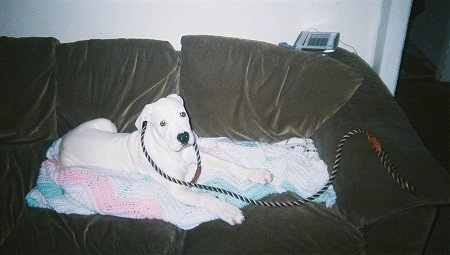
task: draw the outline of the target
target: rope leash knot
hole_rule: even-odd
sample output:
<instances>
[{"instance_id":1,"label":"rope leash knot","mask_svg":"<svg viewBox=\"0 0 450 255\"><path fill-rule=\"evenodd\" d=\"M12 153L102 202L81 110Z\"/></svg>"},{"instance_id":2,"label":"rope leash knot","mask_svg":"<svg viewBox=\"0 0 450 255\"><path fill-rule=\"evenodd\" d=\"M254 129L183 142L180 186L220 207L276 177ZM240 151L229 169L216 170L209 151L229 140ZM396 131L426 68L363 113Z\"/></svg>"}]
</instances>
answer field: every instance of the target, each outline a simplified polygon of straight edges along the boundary
<instances>
[{"instance_id":1,"label":"rope leash knot","mask_svg":"<svg viewBox=\"0 0 450 255\"><path fill-rule=\"evenodd\" d=\"M310 197L300 199L296 201L282 202L268 202L250 199L230 191L216 187L198 184L196 183L201 173L201 162L199 150L195 141L194 144L194 148L197 158L197 170L191 182L187 182L173 178L160 169L151 158L146 149L144 142L144 137L147 125L145 120L142 125L141 136L141 145L144 155L153 168L164 178L174 183L192 188L197 188L224 194L247 203L261 206L272 207L288 207L301 205L310 202L319 197L328 190L336 177L341 157L342 150L345 143L350 137L357 134L364 133L383 164L394 180L407 192L411 194L415 193L414 187L396 170L394 165L386 153L382 148L380 141L374 136L365 130L363 129L354 129L345 134L340 141L336 154L334 165L328 181L323 188Z\"/></svg>"}]
</instances>

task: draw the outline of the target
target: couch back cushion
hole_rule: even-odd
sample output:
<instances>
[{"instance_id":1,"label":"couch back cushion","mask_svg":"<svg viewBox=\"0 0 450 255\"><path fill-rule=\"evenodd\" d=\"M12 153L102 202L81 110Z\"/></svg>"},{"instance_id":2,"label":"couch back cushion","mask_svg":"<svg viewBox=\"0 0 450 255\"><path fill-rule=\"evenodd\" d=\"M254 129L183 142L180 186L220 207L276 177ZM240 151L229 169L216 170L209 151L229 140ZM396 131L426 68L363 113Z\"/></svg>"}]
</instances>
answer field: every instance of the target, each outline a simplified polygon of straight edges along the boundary
<instances>
[{"instance_id":1,"label":"couch back cushion","mask_svg":"<svg viewBox=\"0 0 450 255\"><path fill-rule=\"evenodd\" d=\"M179 75L179 57L177 53L169 43L164 41L141 39L113 39L109 40L91 40L60 44L57 48L58 82L58 134L62 135L77 125L85 121L100 117L107 118L113 121L121 132L129 132L135 129L134 122L146 103L151 103L159 98L178 91Z\"/></svg>"},{"instance_id":2,"label":"couch back cushion","mask_svg":"<svg viewBox=\"0 0 450 255\"><path fill-rule=\"evenodd\" d=\"M182 61L180 91L184 98L195 130L201 136L226 136L236 139L270 141L277 141L294 136L310 137L316 129L333 114L351 97L363 80L363 76L337 60L319 54L285 49L278 46L262 42L214 36L183 36L182 41Z\"/></svg>"},{"instance_id":3,"label":"couch back cushion","mask_svg":"<svg viewBox=\"0 0 450 255\"><path fill-rule=\"evenodd\" d=\"M0 101L0 143L24 143L56 137L55 92L55 47L59 42L53 38L16 38L0 37L0 94L2 98Z\"/></svg>"}]
</instances>

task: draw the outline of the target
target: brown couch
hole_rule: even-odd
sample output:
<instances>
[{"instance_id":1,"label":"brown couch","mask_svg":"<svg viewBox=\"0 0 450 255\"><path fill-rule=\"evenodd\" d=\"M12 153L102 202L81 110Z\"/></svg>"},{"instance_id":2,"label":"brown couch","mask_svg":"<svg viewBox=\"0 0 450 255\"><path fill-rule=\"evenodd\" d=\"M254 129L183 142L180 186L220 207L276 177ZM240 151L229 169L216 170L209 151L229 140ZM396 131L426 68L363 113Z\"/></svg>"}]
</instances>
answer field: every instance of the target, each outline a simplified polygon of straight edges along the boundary
<instances>
[{"instance_id":1,"label":"brown couch","mask_svg":"<svg viewBox=\"0 0 450 255\"><path fill-rule=\"evenodd\" d=\"M376 73L359 57L342 49L326 56L286 49L263 42L212 36L184 36L181 52L176 52L169 43L155 40L133 39L96 40L60 43L55 38L14 38L0 37L0 180L0 254L48 254L93 253L116 254L173 253L224 253L375 254L384 253L407 254L422 253L436 216L436 205L450 203L450 177L424 146L405 115ZM293 208L267 208L250 205L243 209L247 221L237 226L231 226L219 220L204 223L188 232L166 222L148 219L140 220L101 215L88 216L59 214L49 209L28 208L24 198L35 185L40 165L50 144L69 130L84 121L99 117L110 118L122 132L134 131L134 121L144 105L170 93L177 93L184 97L194 130L201 136L226 136L239 140L255 140L274 142L294 136L312 137L321 157L331 169L339 141L346 132L355 128L365 128L377 136L398 169L416 189L414 196L406 193L395 183L365 139L353 137L345 146L338 175L334 183L337 196L336 205L330 209L316 202ZM270 200L293 200L291 193L266 198Z\"/></svg>"}]
</instances>

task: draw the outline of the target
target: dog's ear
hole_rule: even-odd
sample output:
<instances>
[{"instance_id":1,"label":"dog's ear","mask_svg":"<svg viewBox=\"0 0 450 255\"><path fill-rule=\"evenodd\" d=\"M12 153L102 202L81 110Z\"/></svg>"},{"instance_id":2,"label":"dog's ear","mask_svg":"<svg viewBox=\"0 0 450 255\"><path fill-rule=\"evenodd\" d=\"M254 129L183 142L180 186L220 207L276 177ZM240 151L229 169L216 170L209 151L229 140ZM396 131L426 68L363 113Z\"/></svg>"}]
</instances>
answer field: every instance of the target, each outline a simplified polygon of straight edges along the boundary
<instances>
[{"instance_id":1,"label":"dog's ear","mask_svg":"<svg viewBox=\"0 0 450 255\"><path fill-rule=\"evenodd\" d=\"M176 94L171 94L166 97L168 98L173 98L179 101L180 102L182 103L180 104L184 104L184 102L182 98Z\"/></svg>"},{"instance_id":2,"label":"dog's ear","mask_svg":"<svg viewBox=\"0 0 450 255\"><path fill-rule=\"evenodd\" d=\"M148 121L150 119L152 110L152 105L150 104L146 104L148 105L145 105L139 116L137 118L135 124L136 128L140 131L142 130L142 125L144 121Z\"/></svg>"}]
</instances>

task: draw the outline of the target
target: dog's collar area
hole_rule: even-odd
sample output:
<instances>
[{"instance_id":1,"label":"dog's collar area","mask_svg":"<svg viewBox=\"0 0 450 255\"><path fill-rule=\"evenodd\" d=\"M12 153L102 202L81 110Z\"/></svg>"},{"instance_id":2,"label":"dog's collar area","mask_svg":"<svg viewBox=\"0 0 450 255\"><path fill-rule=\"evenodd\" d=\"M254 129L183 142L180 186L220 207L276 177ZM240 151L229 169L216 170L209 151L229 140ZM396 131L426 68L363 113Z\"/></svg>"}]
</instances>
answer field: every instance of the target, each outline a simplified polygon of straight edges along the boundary
<instances>
[{"instance_id":1,"label":"dog's collar area","mask_svg":"<svg viewBox=\"0 0 450 255\"><path fill-rule=\"evenodd\" d=\"M193 179L191 181L192 184L198 183L197 182L201 174L201 166L197 166L197 168L194 175Z\"/></svg>"},{"instance_id":2,"label":"dog's collar area","mask_svg":"<svg viewBox=\"0 0 450 255\"><path fill-rule=\"evenodd\" d=\"M141 144L142 150L145 156L151 165L160 175L169 180L173 179L175 179L171 177L166 175L156 164L151 158L146 149L144 142L144 136L147 126L147 121L142 122L141 137ZM193 146L196 154L197 160L197 167L193 178L190 183L193 184L197 183L198 180L201 174L202 167L201 166L201 160L199 150L197 145L195 141L194 142ZM183 146L183 147L187 147L190 145L185 145L187 146Z\"/></svg>"}]
</instances>

